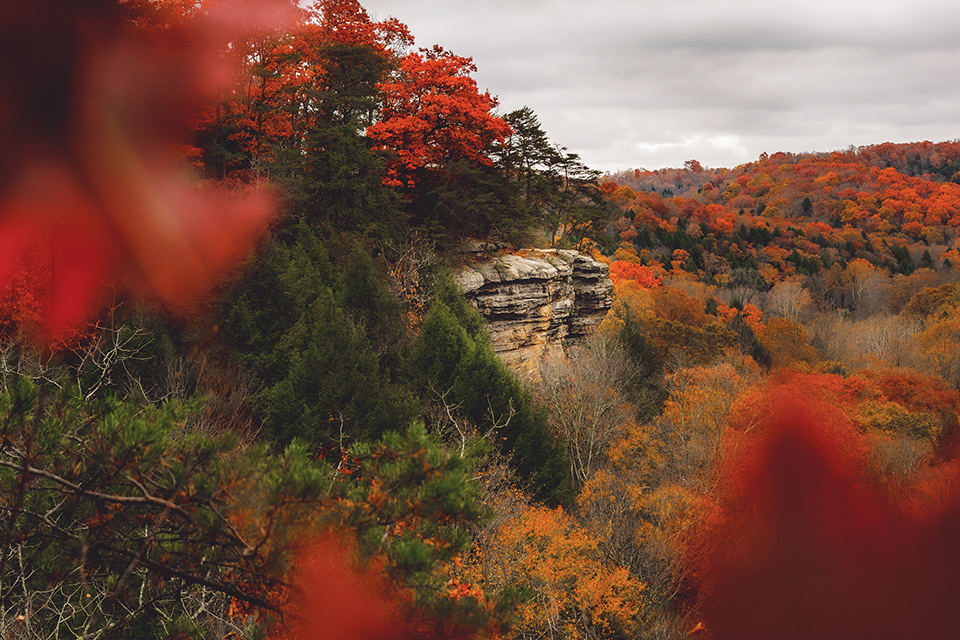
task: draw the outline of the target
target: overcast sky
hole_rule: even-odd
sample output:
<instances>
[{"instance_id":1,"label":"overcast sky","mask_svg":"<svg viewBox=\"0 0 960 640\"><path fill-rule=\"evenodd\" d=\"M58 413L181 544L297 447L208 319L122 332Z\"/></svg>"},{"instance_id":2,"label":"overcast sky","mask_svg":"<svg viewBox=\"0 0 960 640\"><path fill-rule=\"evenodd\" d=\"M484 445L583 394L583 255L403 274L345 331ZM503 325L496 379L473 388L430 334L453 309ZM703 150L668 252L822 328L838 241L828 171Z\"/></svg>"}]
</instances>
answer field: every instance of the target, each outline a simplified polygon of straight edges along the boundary
<instances>
[{"instance_id":1,"label":"overcast sky","mask_svg":"<svg viewBox=\"0 0 960 640\"><path fill-rule=\"evenodd\" d=\"M942 141L960 138L960 2L956 0L590 0L359 0L375 20L394 16L409 27L419 48L438 44L459 55L474 57L477 84L499 98L502 113L530 106L553 142L579 154L588 166L606 171L634 168L678 167L692 158L709 167L731 167L755 160L760 153L822 151L883 142Z\"/></svg>"}]
</instances>

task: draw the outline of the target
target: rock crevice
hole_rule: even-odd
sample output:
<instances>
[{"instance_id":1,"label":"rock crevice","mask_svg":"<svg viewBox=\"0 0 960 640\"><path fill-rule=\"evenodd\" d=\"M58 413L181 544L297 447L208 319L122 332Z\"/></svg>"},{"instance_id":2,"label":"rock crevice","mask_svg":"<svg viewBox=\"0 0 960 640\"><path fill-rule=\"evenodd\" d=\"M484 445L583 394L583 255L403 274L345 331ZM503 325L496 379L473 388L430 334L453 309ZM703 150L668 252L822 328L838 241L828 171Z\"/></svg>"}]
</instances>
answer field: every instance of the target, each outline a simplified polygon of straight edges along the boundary
<instances>
[{"instance_id":1,"label":"rock crevice","mask_svg":"<svg viewBox=\"0 0 960 640\"><path fill-rule=\"evenodd\" d=\"M457 280L467 297L486 318L493 346L498 355L512 368L523 374L536 374L538 359L551 350L560 348L565 343L582 339L602 320L612 303L612 286L606 265L584 254L571 250L527 250L471 262L458 271Z\"/></svg>"}]
</instances>

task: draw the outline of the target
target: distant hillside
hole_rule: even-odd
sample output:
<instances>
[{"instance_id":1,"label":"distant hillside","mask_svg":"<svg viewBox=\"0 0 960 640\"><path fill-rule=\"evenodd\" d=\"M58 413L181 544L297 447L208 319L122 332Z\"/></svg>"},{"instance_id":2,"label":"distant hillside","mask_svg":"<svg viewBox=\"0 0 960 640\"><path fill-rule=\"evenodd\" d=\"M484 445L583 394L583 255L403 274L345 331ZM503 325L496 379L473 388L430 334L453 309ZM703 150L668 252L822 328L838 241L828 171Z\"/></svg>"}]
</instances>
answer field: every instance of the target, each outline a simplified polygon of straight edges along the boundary
<instances>
[{"instance_id":1,"label":"distant hillside","mask_svg":"<svg viewBox=\"0 0 960 640\"><path fill-rule=\"evenodd\" d=\"M850 261L860 259L888 273L909 276L919 269L945 271L957 264L960 229L960 141L939 143L883 144L824 154L763 154L757 161L729 169L707 169L690 160L683 169L625 171L607 176L602 189L623 214L610 228L618 245L616 259L650 264L655 271L680 269L709 282L726 285L736 269L755 270L768 286L790 275L812 276L834 269L845 269Z\"/></svg>"}]
</instances>

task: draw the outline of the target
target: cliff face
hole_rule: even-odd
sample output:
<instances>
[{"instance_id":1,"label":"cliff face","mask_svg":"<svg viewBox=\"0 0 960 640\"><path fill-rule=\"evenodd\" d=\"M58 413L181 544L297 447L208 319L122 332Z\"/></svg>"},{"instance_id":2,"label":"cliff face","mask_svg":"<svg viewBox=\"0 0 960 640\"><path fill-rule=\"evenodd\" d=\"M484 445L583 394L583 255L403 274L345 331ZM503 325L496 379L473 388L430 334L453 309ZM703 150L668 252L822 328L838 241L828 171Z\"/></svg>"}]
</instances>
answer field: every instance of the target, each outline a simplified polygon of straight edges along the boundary
<instances>
[{"instance_id":1,"label":"cliff face","mask_svg":"<svg viewBox=\"0 0 960 640\"><path fill-rule=\"evenodd\" d=\"M487 319L493 345L499 356L512 368L520 373L536 375L537 359L547 351L560 348L562 342L581 339L600 323L611 305L612 286L606 265L573 250L529 250L477 261L462 268L456 276L466 295Z\"/></svg>"}]
</instances>

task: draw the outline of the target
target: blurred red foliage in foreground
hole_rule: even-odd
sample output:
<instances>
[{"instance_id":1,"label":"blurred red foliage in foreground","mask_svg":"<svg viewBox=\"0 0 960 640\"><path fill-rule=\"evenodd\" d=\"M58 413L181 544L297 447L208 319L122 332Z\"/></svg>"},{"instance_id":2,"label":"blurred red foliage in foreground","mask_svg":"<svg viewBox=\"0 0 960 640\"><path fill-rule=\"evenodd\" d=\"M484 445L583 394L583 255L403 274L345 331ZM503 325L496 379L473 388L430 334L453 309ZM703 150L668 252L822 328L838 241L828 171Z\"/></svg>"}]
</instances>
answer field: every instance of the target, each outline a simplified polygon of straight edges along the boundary
<instances>
[{"instance_id":1,"label":"blurred red foliage in foreground","mask_svg":"<svg viewBox=\"0 0 960 640\"><path fill-rule=\"evenodd\" d=\"M499 628L469 628L424 609L412 591L393 582L388 578L381 559L373 558L361 569L356 560L355 543L330 533L304 547L297 557L296 565L288 577L290 586L282 598L283 618L270 630L270 640L414 640L469 640L474 637L499 638ZM454 601L459 594L451 593L449 597Z\"/></svg>"},{"instance_id":2,"label":"blurred red foliage in foreground","mask_svg":"<svg viewBox=\"0 0 960 640\"><path fill-rule=\"evenodd\" d=\"M183 158L182 147L197 109L229 84L235 67L224 53L229 42L253 29L282 25L289 2L210 2L202 13L181 1L38 0L0 3L0 135L5 142L0 152L0 287L14 287L18 272L28 274L34 285L27 308L2 309L21 323L33 319L51 339L79 326L96 309L107 288L118 286L182 311L197 303L216 277L243 255L274 212L270 197L260 189L229 190L200 185ZM4 295L7 304L18 299L17 291Z\"/></svg>"},{"instance_id":3,"label":"blurred red foliage in foreground","mask_svg":"<svg viewBox=\"0 0 960 640\"><path fill-rule=\"evenodd\" d=\"M285 613L284 626L271 632L271 638L278 640L400 640L413 637L400 610L398 597L392 593L380 574L372 568L366 571L360 571L348 561L346 546L329 537L315 543L299 556L299 563L292 576L293 586Z\"/></svg>"},{"instance_id":4,"label":"blurred red foliage in foreground","mask_svg":"<svg viewBox=\"0 0 960 640\"><path fill-rule=\"evenodd\" d=\"M784 384L768 392L759 409L764 419L732 444L725 477L726 520L714 527L706 542L713 560L705 574L703 602L707 603L709 637L736 640L867 638L871 640L954 637L960 590L960 504L948 488L957 476L949 462L937 477L945 506L919 518L915 509L895 501L873 488L867 477L861 436L836 407L821 402L801 386Z\"/></svg>"}]
</instances>

